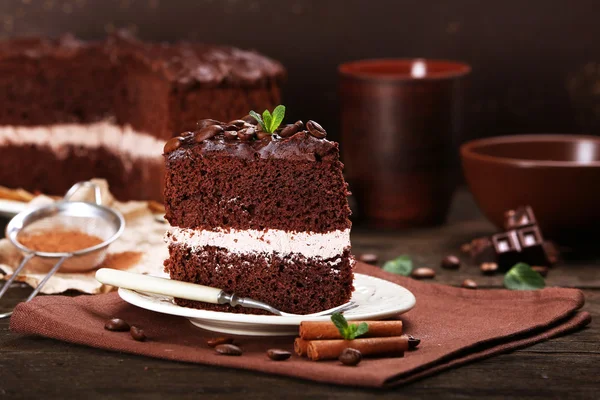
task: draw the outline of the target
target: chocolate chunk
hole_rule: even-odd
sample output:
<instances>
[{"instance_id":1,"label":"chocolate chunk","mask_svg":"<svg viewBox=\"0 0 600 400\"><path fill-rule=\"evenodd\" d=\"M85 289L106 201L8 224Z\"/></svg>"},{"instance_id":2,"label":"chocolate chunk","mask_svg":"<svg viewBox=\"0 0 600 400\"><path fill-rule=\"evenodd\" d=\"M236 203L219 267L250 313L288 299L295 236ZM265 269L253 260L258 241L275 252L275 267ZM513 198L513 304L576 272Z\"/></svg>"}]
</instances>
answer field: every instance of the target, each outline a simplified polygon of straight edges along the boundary
<instances>
[{"instance_id":1,"label":"chocolate chunk","mask_svg":"<svg viewBox=\"0 0 600 400\"><path fill-rule=\"evenodd\" d=\"M477 284L474 280L470 279L466 279L462 282L461 287L469 289L477 289Z\"/></svg>"},{"instance_id":2,"label":"chocolate chunk","mask_svg":"<svg viewBox=\"0 0 600 400\"><path fill-rule=\"evenodd\" d=\"M279 133L278 131L279 136L286 138L291 136L298 132L299 129L297 125L293 124L289 124L283 128Z\"/></svg>"},{"instance_id":3,"label":"chocolate chunk","mask_svg":"<svg viewBox=\"0 0 600 400\"><path fill-rule=\"evenodd\" d=\"M114 318L106 322L104 327L106 330L113 331L126 331L130 330L130 325L125 321L121 319L118 318Z\"/></svg>"},{"instance_id":4,"label":"chocolate chunk","mask_svg":"<svg viewBox=\"0 0 600 400\"><path fill-rule=\"evenodd\" d=\"M223 355L232 356L241 356L242 354L242 350L238 347L232 344L220 344L215 347L216 352Z\"/></svg>"},{"instance_id":5,"label":"chocolate chunk","mask_svg":"<svg viewBox=\"0 0 600 400\"><path fill-rule=\"evenodd\" d=\"M531 207L529 206L523 206L525 207L520 207L514 210L508 210L504 215L504 227L507 231L534 225L537 223L535 216Z\"/></svg>"},{"instance_id":6,"label":"chocolate chunk","mask_svg":"<svg viewBox=\"0 0 600 400\"><path fill-rule=\"evenodd\" d=\"M507 270L517 263L525 261L521 253L521 245L516 230L500 233L492 236L492 243L497 256L497 263L502 270Z\"/></svg>"},{"instance_id":7,"label":"chocolate chunk","mask_svg":"<svg viewBox=\"0 0 600 400\"><path fill-rule=\"evenodd\" d=\"M309 120L306 125L307 128L309 132L312 136L316 138L321 139L325 138L327 134L324 128L320 125L314 121L310 120Z\"/></svg>"},{"instance_id":8,"label":"chocolate chunk","mask_svg":"<svg viewBox=\"0 0 600 400\"><path fill-rule=\"evenodd\" d=\"M178 136L170 139L165 143L163 150L164 154L168 154L174 151L180 147L183 140L183 138Z\"/></svg>"},{"instance_id":9,"label":"chocolate chunk","mask_svg":"<svg viewBox=\"0 0 600 400\"><path fill-rule=\"evenodd\" d=\"M130 334L133 339L137 341L144 341L146 340L146 336L143 330L135 326L131 326L130 330Z\"/></svg>"},{"instance_id":10,"label":"chocolate chunk","mask_svg":"<svg viewBox=\"0 0 600 400\"><path fill-rule=\"evenodd\" d=\"M420 339L415 337L411 335L408 335L408 348L409 350L413 350L417 348L419 345L421 341Z\"/></svg>"},{"instance_id":11,"label":"chocolate chunk","mask_svg":"<svg viewBox=\"0 0 600 400\"><path fill-rule=\"evenodd\" d=\"M223 132L223 127L219 125L210 125L196 132L195 133L194 141L198 143L211 138L218 134Z\"/></svg>"},{"instance_id":12,"label":"chocolate chunk","mask_svg":"<svg viewBox=\"0 0 600 400\"><path fill-rule=\"evenodd\" d=\"M449 269L454 270L460 268L461 264L460 259L457 257L453 255L449 255L445 257L444 257L441 263L441 267L445 269Z\"/></svg>"},{"instance_id":13,"label":"chocolate chunk","mask_svg":"<svg viewBox=\"0 0 600 400\"><path fill-rule=\"evenodd\" d=\"M291 356L291 352L285 350L277 349L270 349L268 350L267 351L267 356L272 360L277 361L281 361L289 359Z\"/></svg>"},{"instance_id":14,"label":"chocolate chunk","mask_svg":"<svg viewBox=\"0 0 600 400\"><path fill-rule=\"evenodd\" d=\"M416 279L430 279L434 278L436 274L434 270L430 268L424 267L420 267L422 268L417 268L412 271L411 276Z\"/></svg>"},{"instance_id":15,"label":"chocolate chunk","mask_svg":"<svg viewBox=\"0 0 600 400\"><path fill-rule=\"evenodd\" d=\"M531 269L537 272L543 277L547 277L549 270L549 268L545 266L532 266Z\"/></svg>"},{"instance_id":16,"label":"chocolate chunk","mask_svg":"<svg viewBox=\"0 0 600 400\"><path fill-rule=\"evenodd\" d=\"M257 125L258 123L258 121L252 116L249 114L240 119L248 123L253 125Z\"/></svg>"},{"instance_id":17,"label":"chocolate chunk","mask_svg":"<svg viewBox=\"0 0 600 400\"><path fill-rule=\"evenodd\" d=\"M373 264L377 263L378 259L378 256L375 254L369 253L365 253L357 256L357 258L358 260L369 264Z\"/></svg>"},{"instance_id":18,"label":"chocolate chunk","mask_svg":"<svg viewBox=\"0 0 600 400\"><path fill-rule=\"evenodd\" d=\"M480 270L483 274L487 275L491 275L495 274L498 270L498 264L496 263L482 263L480 266Z\"/></svg>"},{"instance_id":19,"label":"chocolate chunk","mask_svg":"<svg viewBox=\"0 0 600 400\"><path fill-rule=\"evenodd\" d=\"M339 357L339 361L343 364L349 366L354 366L358 365L361 361L362 359L362 355L360 351L352 348L347 348L342 351L342 352Z\"/></svg>"},{"instance_id":20,"label":"chocolate chunk","mask_svg":"<svg viewBox=\"0 0 600 400\"><path fill-rule=\"evenodd\" d=\"M238 132L236 131L225 131L224 134L224 138L228 140L234 140L238 139Z\"/></svg>"},{"instance_id":21,"label":"chocolate chunk","mask_svg":"<svg viewBox=\"0 0 600 400\"><path fill-rule=\"evenodd\" d=\"M233 338L229 337L215 337L217 338L212 338L207 340L206 344L210 347L215 347L222 344L232 344L233 342Z\"/></svg>"},{"instance_id":22,"label":"chocolate chunk","mask_svg":"<svg viewBox=\"0 0 600 400\"><path fill-rule=\"evenodd\" d=\"M204 119L199 121L198 121L196 125L196 130L200 130L206 127L216 125L220 125L223 123L222 122L212 119Z\"/></svg>"},{"instance_id":23,"label":"chocolate chunk","mask_svg":"<svg viewBox=\"0 0 600 400\"><path fill-rule=\"evenodd\" d=\"M538 226L534 224L534 226L525 227L517 230L517 237L520 243L522 256L523 261L528 263L531 265L540 265L547 266L552 264L547 253L543 238Z\"/></svg>"}]
</instances>

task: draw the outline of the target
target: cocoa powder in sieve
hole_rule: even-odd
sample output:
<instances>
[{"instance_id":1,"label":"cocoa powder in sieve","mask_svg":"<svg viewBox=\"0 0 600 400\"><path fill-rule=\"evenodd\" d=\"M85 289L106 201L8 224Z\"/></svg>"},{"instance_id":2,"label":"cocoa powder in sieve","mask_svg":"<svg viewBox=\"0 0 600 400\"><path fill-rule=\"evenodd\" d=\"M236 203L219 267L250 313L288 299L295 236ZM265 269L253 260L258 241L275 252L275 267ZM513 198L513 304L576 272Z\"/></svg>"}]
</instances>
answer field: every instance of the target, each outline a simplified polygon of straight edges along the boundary
<instances>
[{"instance_id":1,"label":"cocoa powder in sieve","mask_svg":"<svg viewBox=\"0 0 600 400\"><path fill-rule=\"evenodd\" d=\"M72 252L85 249L99 244L104 241L100 238L80 231L72 230L56 230L52 231L45 231L18 235L18 241L24 246L33 250L45 252Z\"/></svg>"}]
</instances>

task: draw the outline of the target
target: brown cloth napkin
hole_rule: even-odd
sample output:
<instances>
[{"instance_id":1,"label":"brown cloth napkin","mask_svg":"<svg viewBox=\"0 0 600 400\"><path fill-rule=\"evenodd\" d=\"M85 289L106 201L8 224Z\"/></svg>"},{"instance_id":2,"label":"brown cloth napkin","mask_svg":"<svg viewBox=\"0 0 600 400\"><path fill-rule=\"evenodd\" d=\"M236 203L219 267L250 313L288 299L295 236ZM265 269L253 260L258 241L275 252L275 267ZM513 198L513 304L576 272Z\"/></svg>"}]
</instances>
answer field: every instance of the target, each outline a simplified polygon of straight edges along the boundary
<instances>
[{"instance_id":1,"label":"brown cloth napkin","mask_svg":"<svg viewBox=\"0 0 600 400\"><path fill-rule=\"evenodd\" d=\"M413 292L418 302L413 310L400 316L406 327L406 332L421 338L422 342L417 350L406 353L403 358L364 359L357 367L347 367L336 361L313 362L294 356L285 362L275 362L266 357L266 350L270 348L293 349L293 337L279 337L275 338L240 336L235 341L245 352L240 358L219 355L206 345L206 339L221 335L194 327L187 319L144 310L123 302L116 293L103 295L71 297L59 296L43 296L17 306L9 327L16 333L39 335L104 349L167 359L251 370L337 384L370 387L388 387L403 384L469 362L530 345L583 327L592 320L587 312L578 312L585 302L580 290L552 288L537 291L472 290L421 282L387 273L375 267L358 262L356 271L399 283ZM110 332L103 328L105 321L113 317L118 317L144 329L149 340L145 342L134 341L127 332Z\"/></svg>"}]
</instances>

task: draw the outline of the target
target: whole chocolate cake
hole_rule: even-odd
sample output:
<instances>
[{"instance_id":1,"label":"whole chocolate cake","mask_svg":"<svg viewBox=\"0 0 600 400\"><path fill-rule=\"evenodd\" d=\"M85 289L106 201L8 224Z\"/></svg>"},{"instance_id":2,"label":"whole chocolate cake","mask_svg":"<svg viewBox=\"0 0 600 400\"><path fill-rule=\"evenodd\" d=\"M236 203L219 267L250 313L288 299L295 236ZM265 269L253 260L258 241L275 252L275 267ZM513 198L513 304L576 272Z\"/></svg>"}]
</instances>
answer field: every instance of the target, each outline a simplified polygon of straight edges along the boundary
<instances>
[{"instance_id":1,"label":"whole chocolate cake","mask_svg":"<svg viewBox=\"0 0 600 400\"><path fill-rule=\"evenodd\" d=\"M176 133L193 128L198 117L209 116L227 120L252 108L272 107L278 103L284 70L280 64L256 53L232 48L189 43L166 44L141 42L121 32L103 41L81 42L68 35L56 40L42 39L13 39L0 42L0 185L36 190L51 194L63 194L74 182L95 177L107 178L112 190L119 199L162 199L163 165L161 156L164 143Z\"/></svg>"},{"instance_id":2,"label":"whole chocolate cake","mask_svg":"<svg viewBox=\"0 0 600 400\"><path fill-rule=\"evenodd\" d=\"M353 258L350 252L350 228L347 185L343 179L338 144L325 139L325 130L312 120L305 125L300 121L269 134L253 117L248 116L225 124L215 120L199 121L197 130L172 139L165 146L166 173L165 196L166 218L171 225L166 235L170 256L165 262L165 269L173 279L206 285L265 302L285 312L304 314L323 310L348 302L353 290ZM178 305L212 310L248 313L261 313L257 310L176 299Z\"/></svg>"}]
</instances>

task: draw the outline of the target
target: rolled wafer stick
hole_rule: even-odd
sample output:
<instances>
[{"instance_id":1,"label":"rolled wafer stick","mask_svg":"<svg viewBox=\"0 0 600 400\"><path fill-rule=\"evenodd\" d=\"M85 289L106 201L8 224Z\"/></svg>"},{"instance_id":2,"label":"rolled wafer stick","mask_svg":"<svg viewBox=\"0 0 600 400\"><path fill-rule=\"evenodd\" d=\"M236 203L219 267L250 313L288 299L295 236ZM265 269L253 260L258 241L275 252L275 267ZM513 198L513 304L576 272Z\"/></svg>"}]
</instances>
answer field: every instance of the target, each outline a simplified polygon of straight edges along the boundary
<instances>
[{"instance_id":1,"label":"rolled wafer stick","mask_svg":"<svg viewBox=\"0 0 600 400\"><path fill-rule=\"evenodd\" d=\"M348 340L319 340L309 341L307 352L308 358L314 361L332 359L337 359L345 348L352 348L358 350L365 356L372 355L387 355L402 356L408 349L408 337L404 335L395 337L371 338Z\"/></svg>"},{"instance_id":2,"label":"rolled wafer stick","mask_svg":"<svg viewBox=\"0 0 600 400\"><path fill-rule=\"evenodd\" d=\"M310 342L299 337L295 339L294 344L294 349L297 355L302 356L306 356L307 354L307 348L309 343Z\"/></svg>"},{"instance_id":3,"label":"rolled wafer stick","mask_svg":"<svg viewBox=\"0 0 600 400\"><path fill-rule=\"evenodd\" d=\"M316 321L304 321L300 323L299 334L302 339L309 340L336 339L343 339L337 327L331 321L324 321L320 322ZM348 324L359 324L363 322L367 323L369 328L367 333L361 336L361 338L370 337L385 337L398 336L402 335L403 326L401 320L393 320L389 321L349 321Z\"/></svg>"}]
</instances>

